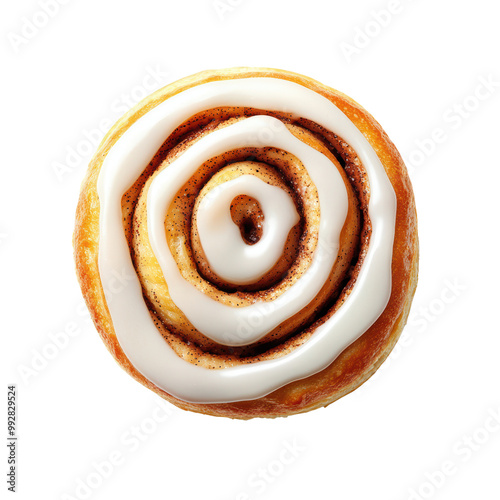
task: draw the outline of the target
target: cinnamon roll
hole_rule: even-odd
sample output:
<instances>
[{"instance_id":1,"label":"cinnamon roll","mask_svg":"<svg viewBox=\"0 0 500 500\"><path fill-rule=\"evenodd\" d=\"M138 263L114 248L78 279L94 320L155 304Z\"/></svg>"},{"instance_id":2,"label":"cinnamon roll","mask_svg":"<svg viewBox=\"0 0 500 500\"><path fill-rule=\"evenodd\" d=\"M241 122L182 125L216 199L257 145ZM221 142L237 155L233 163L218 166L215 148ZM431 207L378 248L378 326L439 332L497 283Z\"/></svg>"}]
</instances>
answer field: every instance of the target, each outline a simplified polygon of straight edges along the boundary
<instances>
[{"instance_id":1,"label":"cinnamon roll","mask_svg":"<svg viewBox=\"0 0 500 500\"><path fill-rule=\"evenodd\" d=\"M376 371L396 342L406 322L417 281L418 257L417 221L413 193L405 166L394 145L371 115L349 97L310 78L283 70L256 68L237 68L203 72L177 81L152 94L119 120L105 137L92 160L83 184L77 210L74 244L77 273L85 299L101 338L120 365L137 380L180 408L207 414L237 418L286 416L325 406L358 387Z\"/></svg>"}]
</instances>

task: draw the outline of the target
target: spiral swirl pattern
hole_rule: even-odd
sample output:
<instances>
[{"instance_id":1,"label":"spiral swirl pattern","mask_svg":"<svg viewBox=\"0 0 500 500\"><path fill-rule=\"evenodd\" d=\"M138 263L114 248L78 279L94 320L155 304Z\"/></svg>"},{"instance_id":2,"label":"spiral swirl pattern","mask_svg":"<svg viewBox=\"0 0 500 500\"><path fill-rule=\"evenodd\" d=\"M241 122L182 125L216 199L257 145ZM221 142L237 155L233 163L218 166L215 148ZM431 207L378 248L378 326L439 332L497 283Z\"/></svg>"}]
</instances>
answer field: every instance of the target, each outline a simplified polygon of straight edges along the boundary
<instances>
[{"instance_id":1,"label":"spiral swirl pattern","mask_svg":"<svg viewBox=\"0 0 500 500\"><path fill-rule=\"evenodd\" d=\"M323 96L295 82L272 78L245 78L204 83L184 90L155 106L131 124L107 152L98 179L100 241L98 263L102 284L111 281L117 272L131 276L130 283L118 294L104 293L120 347L135 368L158 387L181 400L198 403L216 403L257 399L288 383L321 371L375 322L385 308L391 294L391 267L396 215L396 196L379 157L366 138L338 107ZM350 154L351 171L341 164L347 161L335 147L339 143Z\"/></svg>"}]
</instances>

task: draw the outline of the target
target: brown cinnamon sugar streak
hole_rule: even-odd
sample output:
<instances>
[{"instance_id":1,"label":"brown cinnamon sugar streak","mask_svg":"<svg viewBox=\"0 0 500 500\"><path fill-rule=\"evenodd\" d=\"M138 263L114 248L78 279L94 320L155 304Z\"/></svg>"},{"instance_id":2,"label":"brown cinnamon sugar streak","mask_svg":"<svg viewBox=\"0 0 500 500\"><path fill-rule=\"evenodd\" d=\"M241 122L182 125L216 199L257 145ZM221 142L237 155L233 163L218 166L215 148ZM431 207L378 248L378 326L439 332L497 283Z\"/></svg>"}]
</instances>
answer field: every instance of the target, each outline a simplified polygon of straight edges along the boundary
<instances>
[{"instance_id":1,"label":"brown cinnamon sugar streak","mask_svg":"<svg viewBox=\"0 0 500 500\"><path fill-rule=\"evenodd\" d=\"M268 148L244 148L227 152L204 163L186 185L182 187L168 211L165 221L165 228L170 248L185 279L214 299L236 307L248 305L258 299L270 302L294 284L310 265L312 256L318 243L319 205L316 189L302 163L287 151ZM239 347L221 345L206 337L191 324L169 299L168 290L147 238L147 223L146 202L147 190L155 176L201 137L238 121L265 112L250 108L219 108L200 113L179 127L172 135L182 134L174 146L172 136L166 142L170 147L163 146L153 162L155 169L144 181L127 192L122 203L123 213L134 214L131 224L134 230L129 232L129 244L146 299L164 337L179 356L200 366L215 369L279 357L306 341L314 331L314 323L346 295L355 279L361 248L369 243L370 223L367 214L367 195L359 202L355 192L366 188L354 178L350 182L337 158L342 156L318 130L314 134L304 126L295 125L288 117L272 113L284 122L295 136L329 157L342 175L349 195L349 212L341 236L340 250L329 279L312 303L253 344ZM302 219L290 232L281 258L266 276L248 286L225 282L212 271L206 259L197 233L196 216L200 200L216 186L242 175L253 175L272 185L278 186L291 196ZM356 166L354 155L353 165L361 171L362 165ZM364 180L362 171L356 177Z\"/></svg>"}]
</instances>

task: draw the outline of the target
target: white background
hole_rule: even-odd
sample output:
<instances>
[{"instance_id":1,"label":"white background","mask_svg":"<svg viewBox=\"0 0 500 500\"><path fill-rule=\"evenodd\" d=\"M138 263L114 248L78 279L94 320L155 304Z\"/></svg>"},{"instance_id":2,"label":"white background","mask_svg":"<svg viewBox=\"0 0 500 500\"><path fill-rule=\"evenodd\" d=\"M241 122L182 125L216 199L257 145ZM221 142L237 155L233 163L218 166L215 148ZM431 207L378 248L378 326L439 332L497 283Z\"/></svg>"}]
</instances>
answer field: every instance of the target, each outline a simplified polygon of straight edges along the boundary
<instances>
[{"instance_id":1,"label":"white background","mask_svg":"<svg viewBox=\"0 0 500 500\"><path fill-rule=\"evenodd\" d=\"M1 173L0 252L2 307L2 425L6 426L5 402L8 382L18 384L18 499L200 498L215 500L327 498L388 500L500 498L500 346L498 322L498 216L500 84L498 11L493 1L419 0L307 1L225 0L172 1L80 0L47 0L44 15L43 0L9 2L2 9ZM198 70L242 65L280 67L309 75L352 96L373 114L395 142L409 166L417 201L421 247L421 274L411 319L393 355L370 382L328 408L285 419L238 421L191 414L166 404L122 371L108 353L81 307L81 297L75 276L71 243L74 215L80 184L95 145L104 132L128 107L153 89ZM6 492L7 448L3 445L2 460L2 490Z\"/></svg>"}]
</instances>

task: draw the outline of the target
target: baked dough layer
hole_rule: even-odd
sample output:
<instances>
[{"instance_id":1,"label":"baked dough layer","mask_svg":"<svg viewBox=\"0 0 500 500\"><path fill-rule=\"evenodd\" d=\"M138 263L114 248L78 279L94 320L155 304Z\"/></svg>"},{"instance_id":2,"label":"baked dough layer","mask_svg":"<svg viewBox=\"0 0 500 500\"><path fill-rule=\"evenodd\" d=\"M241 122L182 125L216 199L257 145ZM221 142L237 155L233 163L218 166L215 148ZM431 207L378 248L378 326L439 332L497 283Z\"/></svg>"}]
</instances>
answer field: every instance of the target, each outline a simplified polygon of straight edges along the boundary
<instances>
[{"instance_id":1,"label":"baked dough layer","mask_svg":"<svg viewBox=\"0 0 500 500\"><path fill-rule=\"evenodd\" d=\"M83 293L97 329L106 345L120 365L137 380L171 402L184 409L214 415L245 419L256 417L275 417L304 412L327 405L358 387L375 372L391 350L405 325L417 281L418 263L417 223L414 199L408 175L400 155L379 124L359 105L343 94L302 75L276 69L234 68L225 70L206 71L178 81L154 93L119 120L103 140L91 162L83 184L77 210L74 244L77 272ZM195 85L217 80L250 77L266 77L279 78L298 83L326 97L344 112L365 136L377 153L387 173L397 197L396 227L393 251L391 297L384 311L375 323L325 369L314 375L289 384L259 399L232 403L200 404L185 402L168 394L139 373L125 356L117 340L104 295L97 263L99 239L99 203L96 186L100 168L108 151L129 126L148 111L166 99ZM334 158L343 174L350 198L348 219L341 234L341 252L330 279L319 295L317 310L333 292L335 300L330 301L328 310L319 318L314 306L298 314L254 345L236 349L228 349L211 341L198 332L192 332L189 323L161 287L154 260L148 252L147 232L139 230L145 221L144 198L150 178L201 136L228 123L263 110L217 109L217 120L212 116L198 116L187 122L165 142L157 156L125 196L122 204L125 227L146 298L161 297L163 307L158 309L150 299L152 315L164 336L176 353L188 361L213 369L283 356L307 340L317 326L338 309L357 276L369 238L370 228L367 210L369 188L364 170L355 153L341 138L304 119L290 121L287 125L292 132L306 142ZM312 208L302 215L302 227L289 234L289 241L300 240L292 254L304 256L306 266L308 252L313 251L317 242L314 238L315 214ZM264 290L231 290L224 301L250 301L255 294L267 294L271 297L286 285L286 278L262 284ZM280 157L280 152L256 151L235 154L234 158L221 158L216 167L228 168L228 175L238 175L238 169L227 163L246 157L272 164L272 156ZM203 255L193 256L189 245L180 246L177 263L187 278L203 266ZM205 279L203 287L211 294L231 285ZM301 272L293 257L287 267L288 277L292 280ZM179 207L170 207L170 217L179 217ZM179 233L175 233L169 244L177 248ZM298 185L288 179L283 180L288 187ZM209 270L202 276L209 279ZM248 163L243 166L252 170Z\"/></svg>"}]
</instances>

